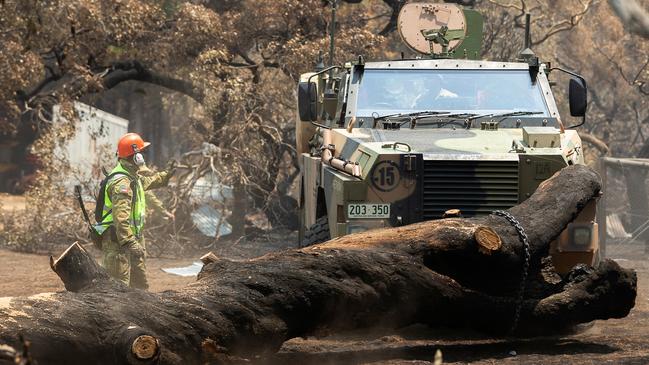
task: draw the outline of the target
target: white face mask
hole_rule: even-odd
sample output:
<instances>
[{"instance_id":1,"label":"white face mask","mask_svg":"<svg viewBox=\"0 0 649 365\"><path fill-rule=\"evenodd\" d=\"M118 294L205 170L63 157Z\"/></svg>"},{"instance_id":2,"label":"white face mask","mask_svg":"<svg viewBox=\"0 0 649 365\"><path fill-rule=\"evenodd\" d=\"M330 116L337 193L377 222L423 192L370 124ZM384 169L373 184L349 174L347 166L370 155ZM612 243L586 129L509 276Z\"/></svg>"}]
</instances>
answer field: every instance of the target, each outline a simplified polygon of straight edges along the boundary
<instances>
[{"instance_id":1,"label":"white face mask","mask_svg":"<svg viewBox=\"0 0 649 365\"><path fill-rule=\"evenodd\" d=\"M132 146L133 150L135 153L133 157L133 162L138 166L144 166L145 164L145 160L143 156L140 151L134 143Z\"/></svg>"},{"instance_id":2,"label":"white face mask","mask_svg":"<svg viewBox=\"0 0 649 365\"><path fill-rule=\"evenodd\" d=\"M142 154L138 152L134 154L133 161L137 166L144 166L146 162Z\"/></svg>"}]
</instances>

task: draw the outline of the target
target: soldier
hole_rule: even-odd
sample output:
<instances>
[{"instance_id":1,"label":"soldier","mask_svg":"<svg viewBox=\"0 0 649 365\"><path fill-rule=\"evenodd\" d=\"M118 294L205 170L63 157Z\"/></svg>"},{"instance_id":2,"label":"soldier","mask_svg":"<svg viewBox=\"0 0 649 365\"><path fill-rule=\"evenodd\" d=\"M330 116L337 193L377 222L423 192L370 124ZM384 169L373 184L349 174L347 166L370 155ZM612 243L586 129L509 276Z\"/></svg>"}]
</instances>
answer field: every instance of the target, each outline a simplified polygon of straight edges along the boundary
<instances>
[{"instance_id":1,"label":"soldier","mask_svg":"<svg viewBox=\"0 0 649 365\"><path fill-rule=\"evenodd\" d=\"M174 166L172 161L163 172L151 173L145 165L144 159L141 153L150 143L144 141L138 134L128 133L120 138L117 151L118 159L117 165L106 178L104 192L103 211L102 218L97 225L109 234L102 234L103 265L111 276L135 288L147 289L148 285L146 277L145 256L146 252L143 236L144 219L146 212L146 198L145 191L166 186L174 171Z\"/></svg>"}]
</instances>

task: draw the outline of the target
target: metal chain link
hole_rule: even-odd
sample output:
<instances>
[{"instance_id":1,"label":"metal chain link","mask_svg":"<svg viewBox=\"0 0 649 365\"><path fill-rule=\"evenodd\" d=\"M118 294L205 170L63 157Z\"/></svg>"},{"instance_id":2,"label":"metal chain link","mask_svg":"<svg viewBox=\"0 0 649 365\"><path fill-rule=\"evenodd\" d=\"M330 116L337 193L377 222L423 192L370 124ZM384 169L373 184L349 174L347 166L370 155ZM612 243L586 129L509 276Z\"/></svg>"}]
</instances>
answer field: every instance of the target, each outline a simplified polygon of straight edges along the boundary
<instances>
[{"instance_id":1,"label":"metal chain link","mask_svg":"<svg viewBox=\"0 0 649 365\"><path fill-rule=\"evenodd\" d=\"M493 215L504 217L516 230L520 240L523 244L524 252L524 263L519 288L517 294L515 311L512 325L509 332L513 333L517 327L522 307L525 288L531 259L530 246L527 234L519 221L509 212L501 210L497 210L492 212Z\"/></svg>"}]
</instances>

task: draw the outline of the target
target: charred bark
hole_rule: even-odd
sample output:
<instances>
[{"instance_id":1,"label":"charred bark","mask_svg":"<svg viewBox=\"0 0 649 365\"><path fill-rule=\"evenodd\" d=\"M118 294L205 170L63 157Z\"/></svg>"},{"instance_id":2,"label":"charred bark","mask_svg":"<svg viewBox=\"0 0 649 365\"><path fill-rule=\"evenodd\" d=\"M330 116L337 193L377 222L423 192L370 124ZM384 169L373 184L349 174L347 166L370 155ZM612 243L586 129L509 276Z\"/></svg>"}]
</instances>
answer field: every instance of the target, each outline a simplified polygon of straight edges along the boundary
<instances>
[{"instance_id":1,"label":"charred bark","mask_svg":"<svg viewBox=\"0 0 649 365\"><path fill-rule=\"evenodd\" d=\"M22 333L31 343L32 356L41 363L51 364L124 363L194 364L207 363L224 355L261 356L275 352L285 340L298 336L377 326L397 327L417 322L429 324L471 328L502 335L511 327L522 263L522 246L514 229L502 217L489 216L473 219L454 218L350 235L311 247L281 252L246 261L231 261L212 256L196 281L182 290L154 294L109 284L113 280L99 277L76 293L69 292L0 301L0 341L16 347L16 333ZM523 203L509 210L522 224L530 239L532 264L518 327L519 332L553 332L578 323L625 316L634 305L636 290L636 274L606 259L596 269L577 266L565 279L552 274L546 258L549 244L592 198L599 194L600 184L598 174L583 166L573 166L565 169L541 185L533 196ZM135 349L150 358L133 360Z\"/></svg>"}]
</instances>

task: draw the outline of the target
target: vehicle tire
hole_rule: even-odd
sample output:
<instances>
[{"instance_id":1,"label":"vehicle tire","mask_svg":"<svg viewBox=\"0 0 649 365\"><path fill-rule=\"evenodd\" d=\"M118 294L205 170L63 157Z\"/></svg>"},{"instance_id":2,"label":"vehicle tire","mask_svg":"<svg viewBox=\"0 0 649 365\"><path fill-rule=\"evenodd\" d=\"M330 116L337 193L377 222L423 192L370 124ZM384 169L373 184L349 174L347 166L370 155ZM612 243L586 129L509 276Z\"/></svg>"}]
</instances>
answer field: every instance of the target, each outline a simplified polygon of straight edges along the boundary
<instances>
[{"instance_id":1,"label":"vehicle tire","mask_svg":"<svg viewBox=\"0 0 649 365\"><path fill-rule=\"evenodd\" d=\"M322 217L318 218L314 224L308 228L304 235L304 239L301 244L301 247L311 246L319 243L324 242L330 239L330 234L327 215Z\"/></svg>"}]
</instances>

